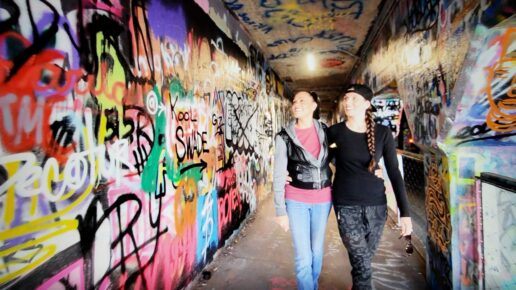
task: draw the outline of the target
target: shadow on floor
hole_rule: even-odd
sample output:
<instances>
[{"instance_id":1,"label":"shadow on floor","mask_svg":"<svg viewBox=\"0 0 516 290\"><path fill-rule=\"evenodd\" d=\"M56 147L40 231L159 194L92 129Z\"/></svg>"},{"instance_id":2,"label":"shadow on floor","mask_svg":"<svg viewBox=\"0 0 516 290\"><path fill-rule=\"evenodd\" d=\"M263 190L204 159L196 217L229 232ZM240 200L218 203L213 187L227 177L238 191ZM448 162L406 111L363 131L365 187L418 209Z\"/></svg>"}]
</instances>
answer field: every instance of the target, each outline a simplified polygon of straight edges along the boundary
<instances>
[{"instance_id":1,"label":"shadow on floor","mask_svg":"<svg viewBox=\"0 0 516 290\"><path fill-rule=\"evenodd\" d=\"M285 289L296 289L293 250L290 234L283 231L273 222L274 212L272 197L267 197L262 203L234 239L218 251L214 259L198 277L186 289L272 289L276 290ZM384 230L380 245L373 262L373 283L375 289L426 289L424 263L423 259L417 253L409 257L404 251L404 242L398 239L398 232L393 230L394 224L389 220ZM326 244L323 268L319 281L321 290L350 289L351 285L350 266L345 248L340 239L333 210L331 211L326 233Z\"/></svg>"}]
</instances>

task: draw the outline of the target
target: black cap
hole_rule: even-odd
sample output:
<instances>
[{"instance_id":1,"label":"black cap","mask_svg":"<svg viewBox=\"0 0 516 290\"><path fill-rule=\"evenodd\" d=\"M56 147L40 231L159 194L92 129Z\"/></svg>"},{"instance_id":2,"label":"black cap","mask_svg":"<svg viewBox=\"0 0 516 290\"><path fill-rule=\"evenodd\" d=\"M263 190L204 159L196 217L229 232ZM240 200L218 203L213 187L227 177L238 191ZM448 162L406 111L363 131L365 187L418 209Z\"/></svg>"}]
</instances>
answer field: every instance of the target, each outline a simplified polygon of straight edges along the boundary
<instances>
[{"instance_id":1,"label":"black cap","mask_svg":"<svg viewBox=\"0 0 516 290\"><path fill-rule=\"evenodd\" d=\"M351 84L346 90L344 94L351 93L351 92L356 93L360 95L365 99L369 101L371 101L373 97L373 92L368 86L361 84Z\"/></svg>"}]
</instances>

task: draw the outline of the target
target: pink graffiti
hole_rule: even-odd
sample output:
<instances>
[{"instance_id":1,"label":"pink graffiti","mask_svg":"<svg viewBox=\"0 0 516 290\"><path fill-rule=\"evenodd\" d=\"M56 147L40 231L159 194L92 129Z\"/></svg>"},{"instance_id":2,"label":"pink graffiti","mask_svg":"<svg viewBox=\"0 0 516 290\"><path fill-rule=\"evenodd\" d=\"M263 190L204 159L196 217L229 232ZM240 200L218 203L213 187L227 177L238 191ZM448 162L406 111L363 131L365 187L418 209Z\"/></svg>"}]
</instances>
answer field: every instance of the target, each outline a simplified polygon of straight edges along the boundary
<instances>
[{"instance_id":1,"label":"pink graffiti","mask_svg":"<svg viewBox=\"0 0 516 290\"><path fill-rule=\"evenodd\" d=\"M241 211L242 203L241 198L236 181L236 176L235 169L231 168L224 171L217 177L219 186L220 186L226 190L226 194L218 199L218 218L219 222L218 235L219 239L221 239L223 231L226 227L233 219L233 213Z\"/></svg>"},{"instance_id":2,"label":"pink graffiti","mask_svg":"<svg viewBox=\"0 0 516 290\"><path fill-rule=\"evenodd\" d=\"M269 280L271 285L271 290L294 289L296 287L296 283L295 279L290 279L282 277L274 277Z\"/></svg>"},{"instance_id":3,"label":"pink graffiti","mask_svg":"<svg viewBox=\"0 0 516 290\"><path fill-rule=\"evenodd\" d=\"M474 235L477 226L476 221L476 211L480 210L476 204L474 196L463 196L459 198L459 239L460 267L459 265L460 273L460 284L466 286L471 286L475 283L473 277L477 272L479 260L478 253L478 237Z\"/></svg>"},{"instance_id":4,"label":"pink graffiti","mask_svg":"<svg viewBox=\"0 0 516 290\"><path fill-rule=\"evenodd\" d=\"M106 11L113 15L114 15L120 18L122 17L123 6L121 5L119 0L113 0L109 1L110 5L104 3L104 1L88 0L87 0L83 2L84 9L85 8L96 9Z\"/></svg>"},{"instance_id":5,"label":"pink graffiti","mask_svg":"<svg viewBox=\"0 0 516 290\"><path fill-rule=\"evenodd\" d=\"M167 234L161 240L157 251L158 255L154 258L154 262L148 267L144 271L143 275L139 277L135 284L134 289L173 289L178 288L181 284L185 283L184 279L188 279L194 269L196 246L196 231L195 226L190 226L184 231L184 235L171 238L171 235Z\"/></svg>"}]
</instances>

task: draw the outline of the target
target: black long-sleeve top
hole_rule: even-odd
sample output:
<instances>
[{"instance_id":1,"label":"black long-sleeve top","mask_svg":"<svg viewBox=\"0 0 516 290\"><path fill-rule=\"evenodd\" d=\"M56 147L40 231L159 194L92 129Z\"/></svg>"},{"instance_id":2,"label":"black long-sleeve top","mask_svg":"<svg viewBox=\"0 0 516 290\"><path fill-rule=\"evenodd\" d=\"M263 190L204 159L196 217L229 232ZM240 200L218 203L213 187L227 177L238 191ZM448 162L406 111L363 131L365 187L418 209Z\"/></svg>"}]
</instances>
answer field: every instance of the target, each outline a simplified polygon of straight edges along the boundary
<instances>
[{"instance_id":1,"label":"black long-sleeve top","mask_svg":"<svg viewBox=\"0 0 516 290\"><path fill-rule=\"evenodd\" d=\"M386 204L385 188L383 179L376 176L368 170L370 159L370 155L368 150L366 133L360 133L352 131L346 126L345 121L331 126L328 130L328 144L330 144L330 152L335 158L336 171L332 191L334 205L381 205ZM399 170L396 149L390 128L380 125L376 125L375 130L375 138L376 150L375 159L377 163L383 157L387 172L392 185L401 217L410 217L408 202L403 178Z\"/></svg>"}]
</instances>

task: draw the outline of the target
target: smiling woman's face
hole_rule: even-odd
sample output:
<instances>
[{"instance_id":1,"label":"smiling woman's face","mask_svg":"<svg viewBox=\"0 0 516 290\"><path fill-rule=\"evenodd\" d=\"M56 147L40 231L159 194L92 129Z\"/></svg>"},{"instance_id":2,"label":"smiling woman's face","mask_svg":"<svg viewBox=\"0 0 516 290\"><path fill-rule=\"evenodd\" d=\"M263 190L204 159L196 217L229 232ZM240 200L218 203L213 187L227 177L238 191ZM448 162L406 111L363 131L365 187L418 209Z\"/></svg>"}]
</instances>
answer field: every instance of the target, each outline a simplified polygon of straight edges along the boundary
<instances>
[{"instance_id":1,"label":"smiling woman's face","mask_svg":"<svg viewBox=\"0 0 516 290\"><path fill-rule=\"evenodd\" d=\"M343 97L342 102L342 107L341 107L346 116L350 117L355 116L363 116L370 105L370 102L368 101L359 94L353 92L349 92Z\"/></svg>"},{"instance_id":2,"label":"smiling woman's face","mask_svg":"<svg viewBox=\"0 0 516 290\"><path fill-rule=\"evenodd\" d=\"M303 91L296 94L293 101L292 108L291 107L293 116L297 119L308 118L308 117L312 118L313 114L317 107L317 104L309 93Z\"/></svg>"}]
</instances>

